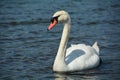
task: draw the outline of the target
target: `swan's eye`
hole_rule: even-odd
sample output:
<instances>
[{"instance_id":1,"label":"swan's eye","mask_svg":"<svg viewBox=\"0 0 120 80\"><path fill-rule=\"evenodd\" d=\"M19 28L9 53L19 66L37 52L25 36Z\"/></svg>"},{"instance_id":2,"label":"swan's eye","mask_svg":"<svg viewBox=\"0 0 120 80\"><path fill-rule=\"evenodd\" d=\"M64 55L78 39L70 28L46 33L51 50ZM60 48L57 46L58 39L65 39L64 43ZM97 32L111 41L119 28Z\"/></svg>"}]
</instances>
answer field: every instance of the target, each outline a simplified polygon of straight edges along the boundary
<instances>
[{"instance_id":1,"label":"swan's eye","mask_svg":"<svg viewBox=\"0 0 120 80\"><path fill-rule=\"evenodd\" d=\"M57 17L52 17L51 20L52 24L54 22L54 18L57 22L58 21L58 17L60 16L55 16Z\"/></svg>"},{"instance_id":2,"label":"swan's eye","mask_svg":"<svg viewBox=\"0 0 120 80\"><path fill-rule=\"evenodd\" d=\"M51 18L51 22L53 23L54 22L54 18Z\"/></svg>"}]
</instances>

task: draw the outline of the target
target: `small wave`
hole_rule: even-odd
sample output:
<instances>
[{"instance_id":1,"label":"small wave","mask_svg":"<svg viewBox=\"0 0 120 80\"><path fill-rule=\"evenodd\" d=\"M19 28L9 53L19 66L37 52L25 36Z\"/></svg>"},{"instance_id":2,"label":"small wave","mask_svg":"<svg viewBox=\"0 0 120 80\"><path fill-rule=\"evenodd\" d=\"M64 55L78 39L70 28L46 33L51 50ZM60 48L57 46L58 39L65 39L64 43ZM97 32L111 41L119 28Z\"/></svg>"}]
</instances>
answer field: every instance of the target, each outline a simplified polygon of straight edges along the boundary
<instances>
[{"instance_id":1,"label":"small wave","mask_svg":"<svg viewBox=\"0 0 120 80\"><path fill-rule=\"evenodd\" d=\"M93 21L81 24L84 25L95 25L108 23L109 24L120 24L120 20L115 19L113 20L105 20L97 21Z\"/></svg>"},{"instance_id":2,"label":"small wave","mask_svg":"<svg viewBox=\"0 0 120 80\"><path fill-rule=\"evenodd\" d=\"M98 21L94 21L96 22L89 22L85 24L87 25L96 25L101 23Z\"/></svg>"},{"instance_id":3,"label":"small wave","mask_svg":"<svg viewBox=\"0 0 120 80\"><path fill-rule=\"evenodd\" d=\"M47 20L40 19L36 19L38 20L34 20L24 21L16 21L4 22L0 22L0 24L4 24L15 25L27 25L34 24L47 23L50 21L46 19Z\"/></svg>"},{"instance_id":4,"label":"small wave","mask_svg":"<svg viewBox=\"0 0 120 80\"><path fill-rule=\"evenodd\" d=\"M120 4L114 4L110 6L113 8L120 8Z\"/></svg>"},{"instance_id":5,"label":"small wave","mask_svg":"<svg viewBox=\"0 0 120 80\"><path fill-rule=\"evenodd\" d=\"M105 11L105 9L103 8L95 8L97 9L94 9L92 10L97 12L100 11Z\"/></svg>"}]
</instances>

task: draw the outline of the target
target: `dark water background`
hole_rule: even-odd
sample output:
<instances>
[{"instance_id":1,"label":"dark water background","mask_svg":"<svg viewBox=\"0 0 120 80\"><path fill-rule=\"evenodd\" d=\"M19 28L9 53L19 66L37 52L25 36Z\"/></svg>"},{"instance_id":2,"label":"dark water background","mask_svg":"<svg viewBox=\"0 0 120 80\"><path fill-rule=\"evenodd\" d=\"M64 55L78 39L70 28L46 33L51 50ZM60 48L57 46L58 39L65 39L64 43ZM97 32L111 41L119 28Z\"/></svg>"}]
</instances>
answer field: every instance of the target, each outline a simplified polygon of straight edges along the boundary
<instances>
[{"instance_id":1,"label":"dark water background","mask_svg":"<svg viewBox=\"0 0 120 80\"><path fill-rule=\"evenodd\" d=\"M0 3L0 80L55 80L90 80L120 80L120 0L1 0ZM62 27L64 25L58 24L52 31L48 32L47 29L48 24L49 25L50 21L49 21L54 12L58 11L59 10L65 10L69 12L71 16L72 21L72 25L70 37L68 44L69 47L71 43L72 44L83 43L90 45L92 45L97 40L100 48L100 55L103 61L102 65L100 67L90 70L78 72L70 74L55 74L52 70L52 66L59 44L59 42L61 37Z\"/></svg>"}]
</instances>

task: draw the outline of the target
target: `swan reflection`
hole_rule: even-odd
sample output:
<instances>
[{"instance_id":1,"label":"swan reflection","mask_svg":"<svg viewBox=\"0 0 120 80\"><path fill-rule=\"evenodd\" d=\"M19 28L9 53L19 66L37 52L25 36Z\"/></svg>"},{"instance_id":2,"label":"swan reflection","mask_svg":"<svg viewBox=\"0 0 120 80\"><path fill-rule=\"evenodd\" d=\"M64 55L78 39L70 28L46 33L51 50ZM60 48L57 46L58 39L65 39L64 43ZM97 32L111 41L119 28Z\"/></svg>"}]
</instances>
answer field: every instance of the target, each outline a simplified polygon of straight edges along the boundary
<instances>
[{"instance_id":1,"label":"swan reflection","mask_svg":"<svg viewBox=\"0 0 120 80\"><path fill-rule=\"evenodd\" d=\"M55 73L54 76L55 76L55 80L98 80L98 77L94 75L86 74L65 74L59 73Z\"/></svg>"}]
</instances>

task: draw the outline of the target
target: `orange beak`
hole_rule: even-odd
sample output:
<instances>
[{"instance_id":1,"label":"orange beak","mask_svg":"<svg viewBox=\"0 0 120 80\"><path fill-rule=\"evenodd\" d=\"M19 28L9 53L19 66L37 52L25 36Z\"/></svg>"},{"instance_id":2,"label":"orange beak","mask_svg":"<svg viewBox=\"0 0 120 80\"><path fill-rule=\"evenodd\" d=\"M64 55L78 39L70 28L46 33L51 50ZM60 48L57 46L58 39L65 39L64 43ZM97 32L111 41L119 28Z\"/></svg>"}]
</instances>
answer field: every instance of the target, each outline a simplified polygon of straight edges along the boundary
<instances>
[{"instance_id":1,"label":"orange beak","mask_svg":"<svg viewBox=\"0 0 120 80\"><path fill-rule=\"evenodd\" d=\"M57 20L55 19L54 18L53 23L52 21L48 27L48 30L50 30L57 24Z\"/></svg>"}]
</instances>

